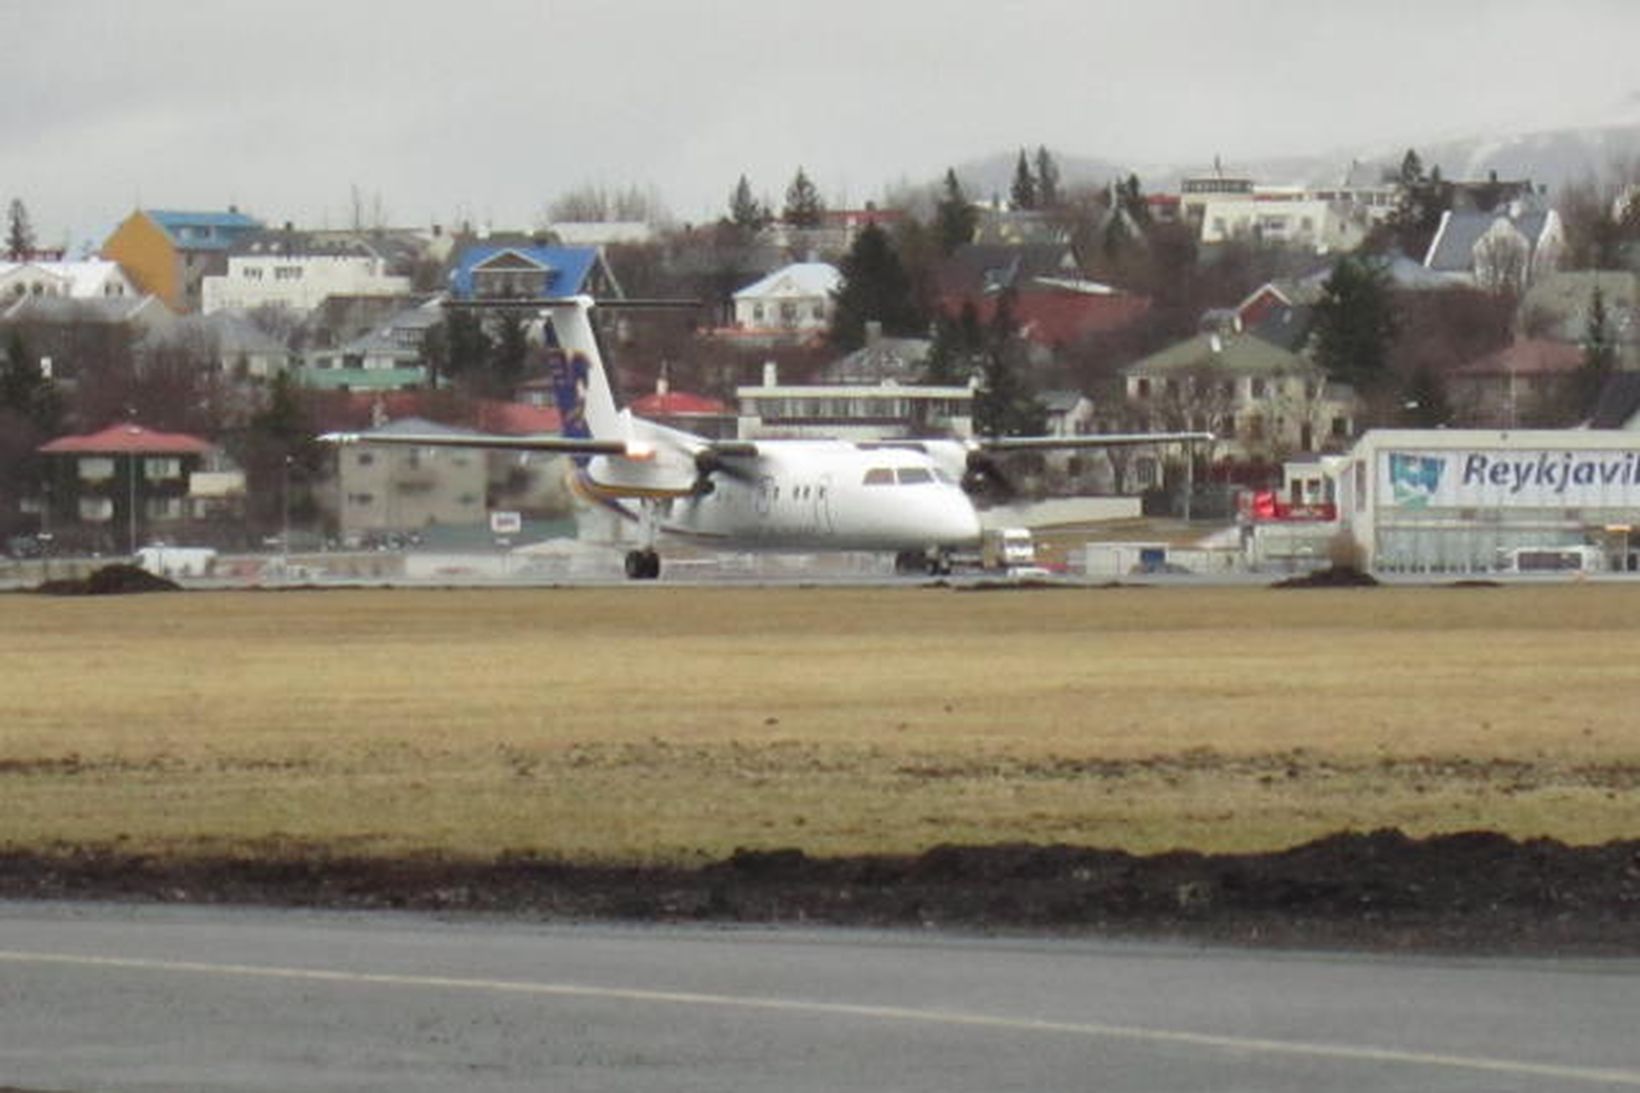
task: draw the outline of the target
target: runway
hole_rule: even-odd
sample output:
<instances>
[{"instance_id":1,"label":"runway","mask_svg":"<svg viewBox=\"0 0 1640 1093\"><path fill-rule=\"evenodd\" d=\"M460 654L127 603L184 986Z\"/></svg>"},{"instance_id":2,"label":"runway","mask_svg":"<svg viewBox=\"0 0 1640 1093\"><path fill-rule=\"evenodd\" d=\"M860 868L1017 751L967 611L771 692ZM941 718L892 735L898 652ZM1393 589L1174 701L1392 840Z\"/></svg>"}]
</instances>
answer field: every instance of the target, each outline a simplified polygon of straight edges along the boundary
<instances>
[{"instance_id":1,"label":"runway","mask_svg":"<svg viewBox=\"0 0 1640 1093\"><path fill-rule=\"evenodd\" d=\"M1362 1091L1599 1090L1640 1088L1640 1051L1632 1032L1640 1001L1640 961L1572 962L1363 957L915 934L551 925L489 919L445 920L419 916L0 903L0 1084L31 1090L841 1090Z\"/></svg>"}]
</instances>

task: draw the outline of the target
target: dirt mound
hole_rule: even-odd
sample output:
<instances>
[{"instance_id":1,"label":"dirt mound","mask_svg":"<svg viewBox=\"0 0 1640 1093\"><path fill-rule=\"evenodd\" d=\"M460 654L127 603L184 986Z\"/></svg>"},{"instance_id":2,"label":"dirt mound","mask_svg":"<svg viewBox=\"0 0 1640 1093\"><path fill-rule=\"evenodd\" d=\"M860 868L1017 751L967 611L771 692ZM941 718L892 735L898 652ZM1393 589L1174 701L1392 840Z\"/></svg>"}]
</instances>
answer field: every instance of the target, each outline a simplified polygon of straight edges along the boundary
<instances>
[{"instance_id":1,"label":"dirt mound","mask_svg":"<svg viewBox=\"0 0 1640 1093\"><path fill-rule=\"evenodd\" d=\"M1271 854L1207 855L1186 851L1140 857L1120 851L1057 845L945 846L917 855L820 859L796 849L746 850L699 868L574 865L516 854L488 862L312 858L172 861L102 852L0 855L0 898L103 899L498 912L560 917L1033 930L1362 949L1418 949L1455 951L1640 953L1640 840L1584 848L1477 832L1418 839L1387 830L1341 834Z\"/></svg>"},{"instance_id":2,"label":"dirt mound","mask_svg":"<svg viewBox=\"0 0 1640 1093\"><path fill-rule=\"evenodd\" d=\"M1369 574L1352 567L1330 566L1310 573L1290 577L1274 583L1272 588L1327 588L1350 587L1377 587L1380 582Z\"/></svg>"},{"instance_id":3,"label":"dirt mound","mask_svg":"<svg viewBox=\"0 0 1640 1093\"><path fill-rule=\"evenodd\" d=\"M63 579L44 582L36 590L41 593L52 595L111 595L171 591L180 591L182 587L175 582L130 564L118 563L101 567L84 579Z\"/></svg>"}]
</instances>

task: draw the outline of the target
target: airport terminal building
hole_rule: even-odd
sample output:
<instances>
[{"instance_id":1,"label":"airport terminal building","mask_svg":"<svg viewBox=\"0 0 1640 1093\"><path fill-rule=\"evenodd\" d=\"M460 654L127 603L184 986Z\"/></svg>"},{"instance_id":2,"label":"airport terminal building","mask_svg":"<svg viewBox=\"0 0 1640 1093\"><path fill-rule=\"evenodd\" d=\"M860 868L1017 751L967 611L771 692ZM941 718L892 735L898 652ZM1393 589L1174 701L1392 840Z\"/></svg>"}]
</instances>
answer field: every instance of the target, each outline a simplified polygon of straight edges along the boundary
<instances>
[{"instance_id":1,"label":"airport terminal building","mask_svg":"<svg viewBox=\"0 0 1640 1093\"><path fill-rule=\"evenodd\" d=\"M1337 498L1340 526L1359 543L1368 570L1388 574L1577 571L1636 571L1640 547L1640 433L1618 430L1573 429L1569 430L1376 430L1365 433L1337 471Z\"/></svg>"}]
</instances>

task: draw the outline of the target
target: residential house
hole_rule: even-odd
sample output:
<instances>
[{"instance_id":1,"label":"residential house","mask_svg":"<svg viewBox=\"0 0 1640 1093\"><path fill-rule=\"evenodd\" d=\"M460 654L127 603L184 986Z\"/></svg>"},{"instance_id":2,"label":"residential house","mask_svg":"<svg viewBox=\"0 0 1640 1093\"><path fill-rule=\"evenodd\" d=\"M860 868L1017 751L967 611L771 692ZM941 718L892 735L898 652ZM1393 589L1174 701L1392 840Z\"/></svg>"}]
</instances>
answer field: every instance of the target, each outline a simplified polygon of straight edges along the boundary
<instances>
[{"instance_id":1,"label":"residential house","mask_svg":"<svg viewBox=\"0 0 1640 1093\"><path fill-rule=\"evenodd\" d=\"M1624 368L1640 367L1640 275L1626 270L1553 271L1538 279L1527 291L1520 304L1519 325L1528 335L1581 345L1589 335L1595 295L1599 292L1608 335L1615 345Z\"/></svg>"},{"instance_id":2,"label":"residential house","mask_svg":"<svg viewBox=\"0 0 1640 1093\"><path fill-rule=\"evenodd\" d=\"M430 383L424 349L429 332L444 322L443 310L437 301L429 301L419 306L401 309L368 331L341 345L315 347L304 353L301 374L302 385L310 388L361 391L382 391L418 388Z\"/></svg>"},{"instance_id":3,"label":"residential house","mask_svg":"<svg viewBox=\"0 0 1640 1093\"><path fill-rule=\"evenodd\" d=\"M99 370L121 360L129 360L144 340L166 329L178 320L155 296L112 296L83 299L52 295L28 296L16 300L0 312L0 329L20 333L30 356L38 363L41 371L60 383L73 384L96 375Z\"/></svg>"},{"instance_id":4,"label":"residential house","mask_svg":"<svg viewBox=\"0 0 1640 1093\"><path fill-rule=\"evenodd\" d=\"M29 507L41 514L41 531L49 531L64 548L109 553L131 553L149 541L187 542L197 522L207 517L235 492L224 487L223 476L236 473L209 441L193 436L155 431L135 423L116 424L91 434L60 437L39 447L46 464L40 494ZM237 497L243 498L243 478L239 477Z\"/></svg>"},{"instance_id":5,"label":"residential house","mask_svg":"<svg viewBox=\"0 0 1640 1093\"><path fill-rule=\"evenodd\" d=\"M82 261L40 260L13 263L0 261L0 308L25 296L57 296L81 299L137 296L138 291L117 263L102 259L91 259Z\"/></svg>"},{"instance_id":6,"label":"residential house","mask_svg":"<svg viewBox=\"0 0 1640 1093\"><path fill-rule=\"evenodd\" d=\"M1347 386L1330 382L1321 368L1309 359L1250 334L1208 332L1176 344L1123 369L1127 411L1148 431L1200 430L1218 435L1217 453L1222 460L1267 464L1300 452L1337 450L1354 434L1355 395Z\"/></svg>"},{"instance_id":7,"label":"residential house","mask_svg":"<svg viewBox=\"0 0 1640 1093\"><path fill-rule=\"evenodd\" d=\"M1340 199L1326 199L1300 192L1285 194L1256 193L1251 201L1238 196L1201 202L1200 242L1207 246L1239 240L1265 245L1295 247L1320 254L1351 252L1361 246L1374 223L1368 208Z\"/></svg>"},{"instance_id":8,"label":"residential house","mask_svg":"<svg viewBox=\"0 0 1640 1093\"><path fill-rule=\"evenodd\" d=\"M1081 276L1081 267L1074 249L1066 242L1014 244L968 244L958 247L939 267L936 276L940 305L948 314L957 315L965 302L979 302L982 298L1008 290L1020 291L1037 279L1078 280Z\"/></svg>"},{"instance_id":9,"label":"residential house","mask_svg":"<svg viewBox=\"0 0 1640 1093\"><path fill-rule=\"evenodd\" d=\"M1446 392L1456 425L1483 428L1549 427L1567 424L1563 417L1572 409L1568 403L1572 382L1583 362L1584 353L1578 345L1538 338L1520 338L1505 348L1458 367L1447 374Z\"/></svg>"},{"instance_id":10,"label":"residential house","mask_svg":"<svg viewBox=\"0 0 1640 1093\"><path fill-rule=\"evenodd\" d=\"M456 433L508 436L558 435L562 425L555 408L494 400L467 398L447 390L346 391L334 390L312 392L310 402L318 431L365 432L386 427L415 431L404 421L429 421ZM354 494L371 493L371 499L354 498L349 533L355 536L375 532L418 530L414 519L433 511L444 525L479 526L488 516L473 517L471 507L454 503L471 490L471 463L459 465L435 460L419 465L416 472L431 471L438 481L391 493L379 488L391 463L348 464L347 449L337 449L337 489L320 497L340 527L348 510L348 486ZM478 452L484 472L483 494L487 507L541 516L563 515L571 504L565 483L564 456L546 453ZM372 467L376 469L360 478L354 472Z\"/></svg>"},{"instance_id":11,"label":"residential house","mask_svg":"<svg viewBox=\"0 0 1640 1093\"><path fill-rule=\"evenodd\" d=\"M771 344L808 342L822 338L829 329L835 312L834 295L843 281L836 266L821 262L800 262L781 268L733 293L733 336L743 341L753 339Z\"/></svg>"},{"instance_id":12,"label":"residential house","mask_svg":"<svg viewBox=\"0 0 1640 1093\"><path fill-rule=\"evenodd\" d=\"M969 244L958 248L937 272L940 308L948 317L957 318L970 305L981 323L991 323L1002 300L1007 298L1019 335L1037 351L1034 355L1038 360L1088 337L1116 332L1141 319L1152 308L1151 300L1082 277L1074 249L1065 243L1010 245Z\"/></svg>"},{"instance_id":13,"label":"residential house","mask_svg":"<svg viewBox=\"0 0 1640 1093\"><path fill-rule=\"evenodd\" d=\"M663 376L657 379L654 391L632 401L627 408L635 416L700 436L716 439L734 438L736 431L736 417L722 401L691 393L673 390L667 378Z\"/></svg>"},{"instance_id":14,"label":"residential house","mask_svg":"<svg viewBox=\"0 0 1640 1093\"><path fill-rule=\"evenodd\" d=\"M529 240L505 241L493 239L467 243L456 249L448 279L449 296L456 301L530 301L586 294L599 299L624 296L599 247L558 246Z\"/></svg>"},{"instance_id":15,"label":"residential house","mask_svg":"<svg viewBox=\"0 0 1640 1093\"><path fill-rule=\"evenodd\" d=\"M739 437L749 439L789 437L833 438L853 440L953 436L965 437L972 434L973 388L969 385L925 385L904 381L915 367L907 354L878 342L824 368L817 384L782 385L773 362L765 365L762 385L738 387Z\"/></svg>"},{"instance_id":16,"label":"residential house","mask_svg":"<svg viewBox=\"0 0 1640 1093\"><path fill-rule=\"evenodd\" d=\"M226 272L228 252L238 240L263 228L259 221L231 207L225 212L137 210L125 219L102 244L101 257L119 263L139 292L155 295L174 312L197 311L201 309L204 277Z\"/></svg>"},{"instance_id":17,"label":"residential house","mask_svg":"<svg viewBox=\"0 0 1640 1093\"><path fill-rule=\"evenodd\" d=\"M482 525L488 521L487 491L489 480L488 456L476 449L370 444L372 435L415 434L457 437L482 435L469 430L451 427L412 416L387 423L361 434L359 442L337 450L338 528L345 539L373 533L411 533L439 525Z\"/></svg>"},{"instance_id":18,"label":"residential house","mask_svg":"<svg viewBox=\"0 0 1640 1093\"><path fill-rule=\"evenodd\" d=\"M286 371L292 363L292 354L284 343L241 314L233 312L218 312L208 315L184 316L144 337L140 350L148 356L173 352L202 358L213 370L230 379L260 381Z\"/></svg>"},{"instance_id":19,"label":"residential house","mask_svg":"<svg viewBox=\"0 0 1640 1093\"><path fill-rule=\"evenodd\" d=\"M1560 215L1533 196L1514 200L1491 211L1453 209L1445 211L1422 264L1434 271L1463 275L1474 285L1489 291L1525 292L1532 283L1558 268L1566 243Z\"/></svg>"},{"instance_id":20,"label":"residential house","mask_svg":"<svg viewBox=\"0 0 1640 1093\"><path fill-rule=\"evenodd\" d=\"M207 314L222 310L248 311L263 307L280 307L305 316L332 295L406 297L413 291L410 277L389 272L389 259L362 238L323 239L289 229L247 233L235 240L227 252L225 272L203 278L202 309Z\"/></svg>"}]
</instances>

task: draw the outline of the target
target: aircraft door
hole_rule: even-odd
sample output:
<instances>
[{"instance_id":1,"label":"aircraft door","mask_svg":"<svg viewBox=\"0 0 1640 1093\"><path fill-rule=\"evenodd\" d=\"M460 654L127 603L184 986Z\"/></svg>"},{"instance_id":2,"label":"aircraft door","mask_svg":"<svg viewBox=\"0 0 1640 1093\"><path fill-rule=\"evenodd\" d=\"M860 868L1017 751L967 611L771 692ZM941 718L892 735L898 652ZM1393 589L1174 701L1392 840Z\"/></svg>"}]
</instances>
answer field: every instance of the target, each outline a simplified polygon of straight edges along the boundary
<instances>
[{"instance_id":1,"label":"aircraft door","mask_svg":"<svg viewBox=\"0 0 1640 1093\"><path fill-rule=\"evenodd\" d=\"M771 511L775 487L775 482L772 476L764 475L759 478L754 504L756 513L760 520L768 517Z\"/></svg>"},{"instance_id":2,"label":"aircraft door","mask_svg":"<svg viewBox=\"0 0 1640 1093\"><path fill-rule=\"evenodd\" d=\"M814 490L814 520L816 528L823 533L828 533L834 530L830 506L831 474L821 474Z\"/></svg>"}]
</instances>

